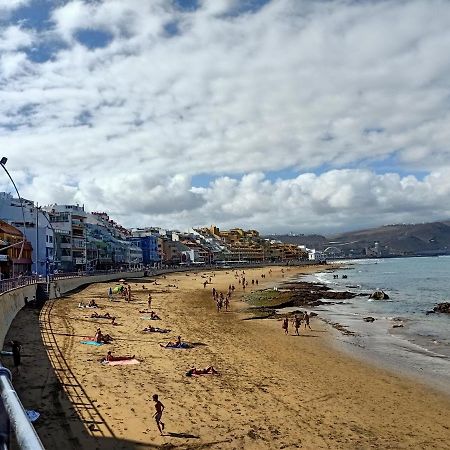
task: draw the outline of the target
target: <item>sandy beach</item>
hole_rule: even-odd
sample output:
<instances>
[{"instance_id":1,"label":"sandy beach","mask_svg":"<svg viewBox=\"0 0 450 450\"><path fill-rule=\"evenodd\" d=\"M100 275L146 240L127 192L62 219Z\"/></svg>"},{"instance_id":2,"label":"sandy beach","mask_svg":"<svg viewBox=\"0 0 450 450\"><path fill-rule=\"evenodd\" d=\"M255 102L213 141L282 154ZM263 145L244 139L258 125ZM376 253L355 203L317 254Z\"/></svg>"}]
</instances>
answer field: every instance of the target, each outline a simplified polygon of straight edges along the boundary
<instances>
[{"instance_id":1,"label":"sandy beach","mask_svg":"<svg viewBox=\"0 0 450 450\"><path fill-rule=\"evenodd\" d=\"M26 408L38 410L42 415L34 425L47 449L90 449L214 448L221 449L374 449L450 449L450 398L414 381L368 365L332 349L329 342L333 335L329 327L317 319L311 321L312 331L302 328L301 336L285 335L278 320L244 320L253 316L240 299L244 292L230 269L216 272L180 273L145 280L129 280L132 290L132 301L127 303L118 295L111 302L107 295L110 284L95 284L61 299L48 301L42 311L26 310L19 312L6 339L17 339L23 343L23 363L20 374L14 377L14 384ZM247 291L272 287L278 282L315 268L275 268L247 269L246 280L258 279L259 286L247 286ZM229 312L218 312L211 295L212 288L225 293L230 283L236 286ZM109 349L116 355L136 355L139 365L107 366L99 362ZM158 393L164 406L165 435L161 436L153 419L154 407L151 396ZM98 347L80 344L86 337L93 336L97 327L114 338L114 343ZM185 373L191 367L203 368L212 365L220 372L219 376L186 377ZM194 346L189 349L165 349L158 344L175 340L178 335ZM147 296L150 291L153 298L152 308L163 320L151 321L138 311L147 309ZM93 311L116 315L116 326L103 319L90 319ZM170 334L142 333L143 328L150 325L170 329ZM95 310L77 308L80 301L87 302L93 298L102 308ZM211 277L211 282L204 288L203 283Z\"/></svg>"}]
</instances>

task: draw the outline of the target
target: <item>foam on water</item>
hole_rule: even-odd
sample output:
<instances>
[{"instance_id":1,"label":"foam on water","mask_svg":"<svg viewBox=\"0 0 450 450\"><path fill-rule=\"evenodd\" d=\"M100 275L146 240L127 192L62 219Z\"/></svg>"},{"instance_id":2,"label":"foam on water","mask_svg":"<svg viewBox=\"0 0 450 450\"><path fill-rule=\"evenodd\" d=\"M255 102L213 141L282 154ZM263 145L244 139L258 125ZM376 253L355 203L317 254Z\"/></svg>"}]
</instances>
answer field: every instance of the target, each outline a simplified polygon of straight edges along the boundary
<instances>
[{"instance_id":1,"label":"foam on water","mask_svg":"<svg viewBox=\"0 0 450 450\"><path fill-rule=\"evenodd\" d=\"M395 371L421 377L450 393L450 315L442 314L434 314L426 315L434 306L450 297L450 258L405 258L403 259L357 260L349 262L334 272L327 271L303 277L304 281L324 283L334 290L368 294L378 289L383 290L390 296L389 300L379 301L360 296L336 305L324 305L311 309L330 321L340 323L356 333L355 337L336 334L336 342L340 347L372 362L376 361ZM367 323L362 319L369 315L377 319L372 323ZM392 328L400 323L404 327ZM338 280L332 277L337 274ZM345 274L347 278L341 278Z\"/></svg>"}]
</instances>

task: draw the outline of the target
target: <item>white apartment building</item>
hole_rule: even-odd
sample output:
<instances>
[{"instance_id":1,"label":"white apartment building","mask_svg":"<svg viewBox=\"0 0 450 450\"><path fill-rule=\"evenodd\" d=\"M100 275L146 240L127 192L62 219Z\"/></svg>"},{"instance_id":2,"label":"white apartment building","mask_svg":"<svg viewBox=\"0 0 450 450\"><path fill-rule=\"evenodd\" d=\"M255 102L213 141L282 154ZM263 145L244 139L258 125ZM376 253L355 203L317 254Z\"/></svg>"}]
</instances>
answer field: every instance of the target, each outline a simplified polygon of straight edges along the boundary
<instances>
[{"instance_id":1,"label":"white apartment building","mask_svg":"<svg viewBox=\"0 0 450 450\"><path fill-rule=\"evenodd\" d=\"M6 222L24 232L27 239L31 244L33 248L32 257L32 272L44 276L53 270L55 241L54 231L50 222L48 213L40 208L32 201L26 199L22 199L23 212L21 205L20 200L5 192L0 192L0 218Z\"/></svg>"},{"instance_id":2,"label":"white apartment building","mask_svg":"<svg viewBox=\"0 0 450 450\"><path fill-rule=\"evenodd\" d=\"M54 205L44 207L48 213L55 232L57 244L56 261L58 270L67 271L77 271L86 269L86 228L85 224L86 218L86 213L83 206L75 205Z\"/></svg>"}]
</instances>

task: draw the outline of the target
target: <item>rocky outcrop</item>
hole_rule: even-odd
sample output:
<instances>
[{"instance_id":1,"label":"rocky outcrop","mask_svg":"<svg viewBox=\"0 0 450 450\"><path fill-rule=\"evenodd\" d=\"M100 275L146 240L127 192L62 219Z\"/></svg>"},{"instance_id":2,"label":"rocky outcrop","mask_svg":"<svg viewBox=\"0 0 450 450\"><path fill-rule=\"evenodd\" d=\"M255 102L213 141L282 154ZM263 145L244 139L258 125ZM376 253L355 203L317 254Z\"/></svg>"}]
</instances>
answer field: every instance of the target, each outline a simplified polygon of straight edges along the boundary
<instances>
[{"instance_id":1,"label":"rocky outcrop","mask_svg":"<svg viewBox=\"0 0 450 450\"><path fill-rule=\"evenodd\" d=\"M439 303L438 305L434 307L433 311L435 312L444 313L450 314L450 302L442 302L444 303Z\"/></svg>"},{"instance_id":2,"label":"rocky outcrop","mask_svg":"<svg viewBox=\"0 0 450 450\"><path fill-rule=\"evenodd\" d=\"M291 294L291 298L292 306L318 306L327 303L331 303L325 300L341 300L354 298L357 294L347 291L333 291L327 286L319 283L301 282L294 283L290 282L283 285L282 289L288 289Z\"/></svg>"},{"instance_id":3,"label":"rocky outcrop","mask_svg":"<svg viewBox=\"0 0 450 450\"><path fill-rule=\"evenodd\" d=\"M362 319L366 322L367 322L371 323L375 321L376 319L372 317L366 317Z\"/></svg>"},{"instance_id":4,"label":"rocky outcrop","mask_svg":"<svg viewBox=\"0 0 450 450\"><path fill-rule=\"evenodd\" d=\"M384 291L380 290L376 290L368 297L375 300L385 300L389 299L389 296Z\"/></svg>"}]
</instances>

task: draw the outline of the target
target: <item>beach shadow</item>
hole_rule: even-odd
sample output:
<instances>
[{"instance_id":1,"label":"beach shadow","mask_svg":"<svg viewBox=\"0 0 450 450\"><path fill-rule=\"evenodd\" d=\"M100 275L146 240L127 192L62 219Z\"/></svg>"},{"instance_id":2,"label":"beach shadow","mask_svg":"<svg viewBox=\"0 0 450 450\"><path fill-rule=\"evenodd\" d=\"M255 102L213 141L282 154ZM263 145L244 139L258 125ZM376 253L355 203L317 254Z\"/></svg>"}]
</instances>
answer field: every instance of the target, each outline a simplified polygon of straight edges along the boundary
<instances>
[{"instance_id":1,"label":"beach shadow","mask_svg":"<svg viewBox=\"0 0 450 450\"><path fill-rule=\"evenodd\" d=\"M305 337L316 338L319 336L313 335L305 334L302 334L298 335L290 335L293 337Z\"/></svg>"},{"instance_id":2,"label":"beach shadow","mask_svg":"<svg viewBox=\"0 0 450 450\"><path fill-rule=\"evenodd\" d=\"M94 448L100 450L119 448L123 450L129 450L161 448L160 445L138 442L118 436L108 423L102 410L97 407L96 402L88 396L80 379L71 369L66 360L64 349L59 347L52 325L51 309L54 301L48 301L41 312L34 310L22 310L16 316L7 334L8 339L18 339L26 345L27 350L31 350L31 355L22 359L23 371L13 378L13 384L23 404L39 411L42 415L34 425L45 448ZM61 335L74 336L70 333L59 333Z\"/></svg>"},{"instance_id":3,"label":"beach shadow","mask_svg":"<svg viewBox=\"0 0 450 450\"><path fill-rule=\"evenodd\" d=\"M192 347L203 346L207 346L207 344L200 342L191 342L190 345L194 346Z\"/></svg>"},{"instance_id":4,"label":"beach shadow","mask_svg":"<svg viewBox=\"0 0 450 450\"><path fill-rule=\"evenodd\" d=\"M172 437L188 439L197 439L201 438L199 436L187 433L180 433L170 432L166 432L164 435Z\"/></svg>"}]
</instances>

